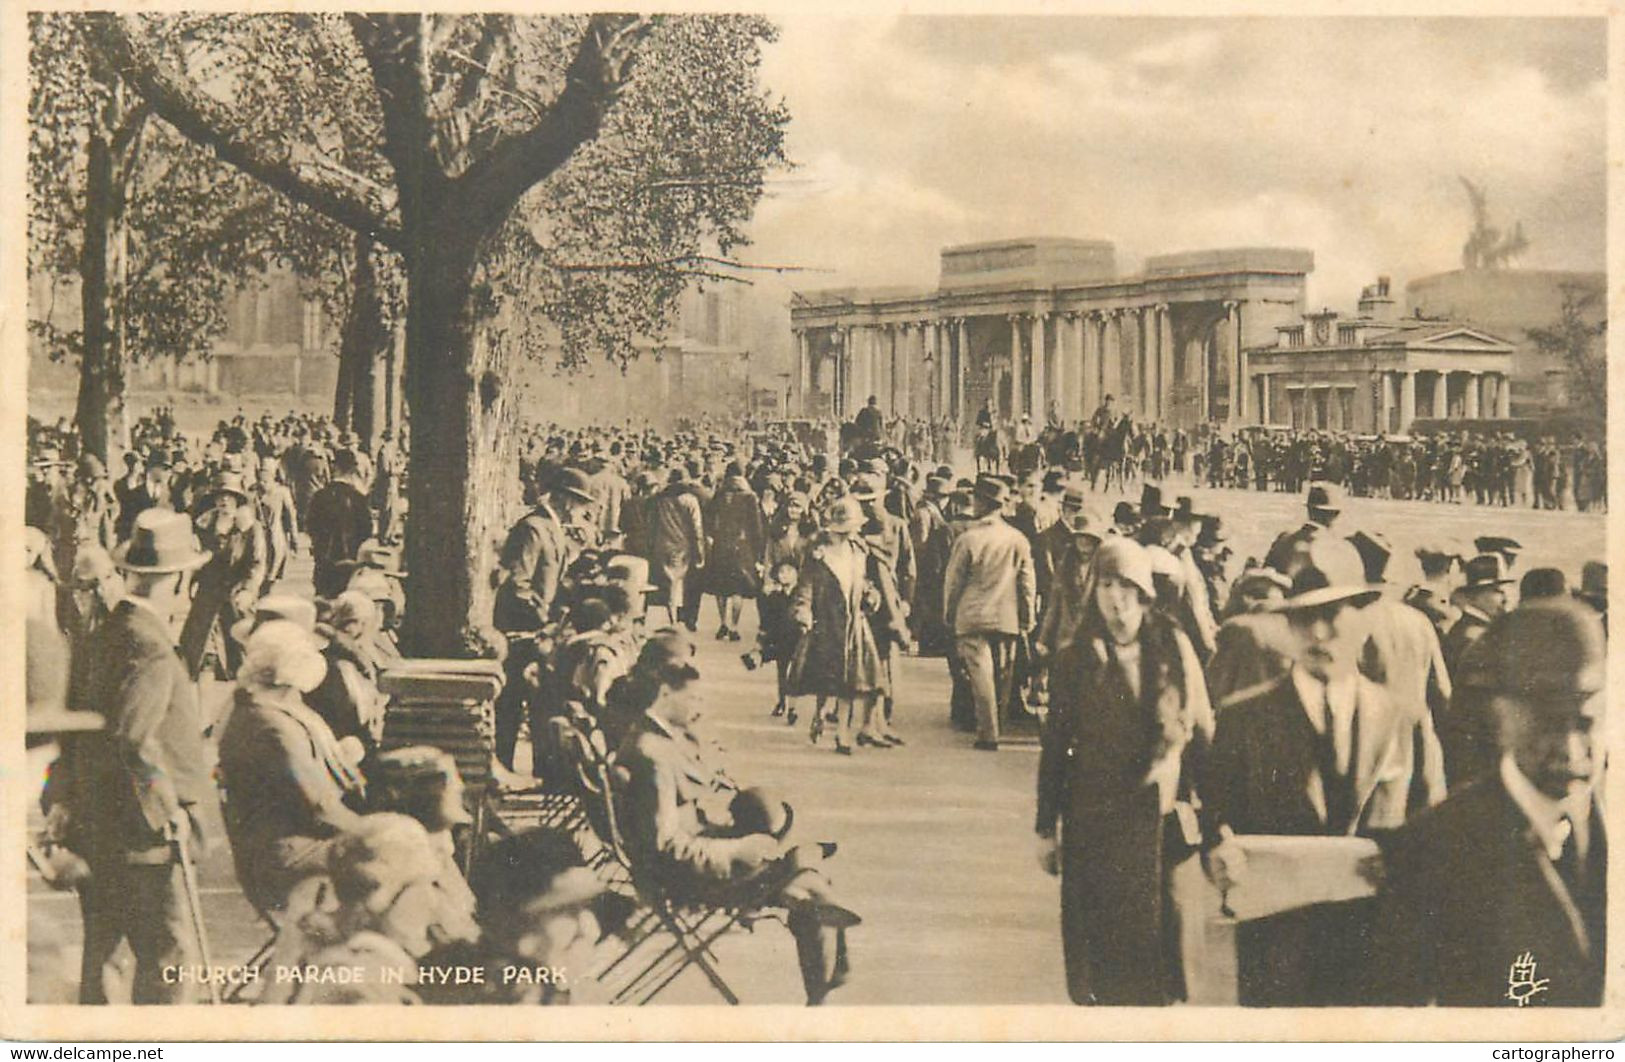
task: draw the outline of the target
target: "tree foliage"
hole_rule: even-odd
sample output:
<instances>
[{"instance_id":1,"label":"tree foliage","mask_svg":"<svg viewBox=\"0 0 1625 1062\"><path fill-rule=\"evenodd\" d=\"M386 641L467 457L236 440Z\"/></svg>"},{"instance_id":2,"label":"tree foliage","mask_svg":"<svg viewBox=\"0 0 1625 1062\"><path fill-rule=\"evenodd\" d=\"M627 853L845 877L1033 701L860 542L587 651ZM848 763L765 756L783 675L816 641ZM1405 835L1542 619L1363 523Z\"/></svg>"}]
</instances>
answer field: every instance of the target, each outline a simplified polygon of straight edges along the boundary
<instances>
[{"instance_id":1,"label":"tree foliage","mask_svg":"<svg viewBox=\"0 0 1625 1062\"><path fill-rule=\"evenodd\" d=\"M561 334L569 362L592 355L631 357L634 335L662 332L679 295L715 247L715 263L743 241L743 224L760 194L765 168L781 162L785 110L756 88L759 43L772 33L768 23L739 17L520 16L350 13L345 15L87 16L119 71L161 118L219 158L286 196L400 256L406 291L406 394L411 417L408 562L419 607L408 608L405 637L413 651L449 655L476 646L489 619L490 542L503 518L501 498L513 494L511 365L543 319Z\"/></svg>"},{"instance_id":2,"label":"tree foliage","mask_svg":"<svg viewBox=\"0 0 1625 1062\"><path fill-rule=\"evenodd\" d=\"M1604 345L1607 328L1606 316L1600 313L1604 296L1603 288L1566 283L1561 290L1561 304L1558 320L1550 325L1526 330L1528 337L1542 353L1562 359L1568 375L1567 392L1570 404L1599 419L1607 416L1607 366Z\"/></svg>"}]
</instances>

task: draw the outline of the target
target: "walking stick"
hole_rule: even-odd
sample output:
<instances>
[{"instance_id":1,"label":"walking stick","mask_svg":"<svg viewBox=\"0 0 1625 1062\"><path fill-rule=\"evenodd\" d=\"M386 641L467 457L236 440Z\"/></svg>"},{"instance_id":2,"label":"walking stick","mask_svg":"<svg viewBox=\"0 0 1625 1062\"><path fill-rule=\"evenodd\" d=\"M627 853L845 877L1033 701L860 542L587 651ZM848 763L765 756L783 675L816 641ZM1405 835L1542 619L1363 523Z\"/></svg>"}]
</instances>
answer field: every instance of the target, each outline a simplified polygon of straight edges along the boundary
<instances>
[{"instance_id":1,"label":"walking stick","mask_svg":"<svg viewBox=\"0 0 1625 1062\"><path fill-rule=\"evenodd\" d=\"M198 942L210 1004L221 1005L222 1001L219 986L215 979L195 868L189 858L189 852L185 836L178 834L170 840L171 854L179 861L189 914Z\"/></svg>"}]
</instances>

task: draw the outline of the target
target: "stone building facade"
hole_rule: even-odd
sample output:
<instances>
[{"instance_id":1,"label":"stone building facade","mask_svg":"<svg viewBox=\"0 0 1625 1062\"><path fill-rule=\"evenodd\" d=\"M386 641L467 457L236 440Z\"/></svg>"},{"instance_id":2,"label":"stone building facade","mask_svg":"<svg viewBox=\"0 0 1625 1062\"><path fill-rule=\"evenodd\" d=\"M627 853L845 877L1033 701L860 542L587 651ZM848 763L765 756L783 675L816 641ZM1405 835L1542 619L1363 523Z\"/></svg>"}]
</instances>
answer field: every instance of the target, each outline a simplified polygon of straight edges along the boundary
<instances>
[{"instance_id":1,"label":"stone building facade","mask_svg":"<svg viewBox=\"0 0 1625 1062\"><path fill-rule=\"evenodd\" d=\"M1089 416L1107 394L1136 418L1189 428L1204 421L1230 427L1264 424L1402 433L1418 418L1508 417L1512 409L1513 343L1474 324L1399 316L1387 277L1363 291L1356 314L1305 310L1305 282L1314 265L1311 251L1288 248L1221 249L1152 256L1136 276L1116 276L1113 245L1104 241L1047 238L1014 240L945 248L936 289L839 289L797 293L790 309L796 352L790 406L804 414L850 418L871 394L884 412L970 424L985 401L1004 424L1026 415L1072 422Z\"/></svg>"},{"instance_id":2,"label":"stone building facade","mask_svg":"<svg viewBox=\"0 0 1625 1062\"><path fill-rule=\"evenodd\" d=\"M849 417L873 394L884 411L971 423L985 401L1002 421L1052 415L1068 421L1088 416L1108 393L1137 416L1187 426L1209 419L1238 425L1253 420L1248 351L1275 343L1276 327L1296 321L1304 311L1306 274L1314 267L1311 251L1287 248L1237 248L1152 256L1138 275L1117 276L1112 243L1095 240L1029 238L944 248L936 289L837 289L796 293L790 311L795 350L790 406L807 415Z\"/></svg>"}]
</instances>

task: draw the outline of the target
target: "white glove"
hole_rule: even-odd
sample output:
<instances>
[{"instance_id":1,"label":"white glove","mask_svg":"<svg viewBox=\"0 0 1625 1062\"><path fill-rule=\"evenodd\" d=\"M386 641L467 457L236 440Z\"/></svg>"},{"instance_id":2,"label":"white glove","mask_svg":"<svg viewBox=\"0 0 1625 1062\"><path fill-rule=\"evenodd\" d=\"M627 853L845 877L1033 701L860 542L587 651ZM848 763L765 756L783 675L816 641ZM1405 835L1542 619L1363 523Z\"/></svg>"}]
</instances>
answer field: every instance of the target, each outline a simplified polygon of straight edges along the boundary
<instances>
[{"instance_id":1,"label":"white glove","mask_svg":"<svg viewBox=\"0 0 1625 1062\"><path fill-rule=\"evenodd\" d=\"M1232 837L1226 839L1208 853L1205 862L1206 870L1211 881L1222 891L1227 891L1246 879L1246 856L1239 842Z\"/></svg>"}]
</instances>

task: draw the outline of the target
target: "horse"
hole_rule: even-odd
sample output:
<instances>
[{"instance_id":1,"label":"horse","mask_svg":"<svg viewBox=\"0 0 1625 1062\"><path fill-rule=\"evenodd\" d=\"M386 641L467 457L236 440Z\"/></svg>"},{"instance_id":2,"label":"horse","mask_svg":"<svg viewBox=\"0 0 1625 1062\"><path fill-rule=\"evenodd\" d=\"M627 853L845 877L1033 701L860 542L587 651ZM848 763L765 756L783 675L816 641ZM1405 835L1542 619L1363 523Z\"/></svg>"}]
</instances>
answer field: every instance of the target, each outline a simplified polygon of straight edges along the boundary
<instances>
[{"instance_id":1,"label":"horse","mask_svg":"<svg viewBox=\"0 0 1625 1062\"><path fill-rule=\"evenodd\" d=\"M997 473L1003 464L1004 458L1003 446L995 429L983 427L977 430L974 445L974 451L977 473L982 475L985 463L987 473Z\"/></svg>"}]
</instances>

